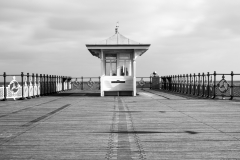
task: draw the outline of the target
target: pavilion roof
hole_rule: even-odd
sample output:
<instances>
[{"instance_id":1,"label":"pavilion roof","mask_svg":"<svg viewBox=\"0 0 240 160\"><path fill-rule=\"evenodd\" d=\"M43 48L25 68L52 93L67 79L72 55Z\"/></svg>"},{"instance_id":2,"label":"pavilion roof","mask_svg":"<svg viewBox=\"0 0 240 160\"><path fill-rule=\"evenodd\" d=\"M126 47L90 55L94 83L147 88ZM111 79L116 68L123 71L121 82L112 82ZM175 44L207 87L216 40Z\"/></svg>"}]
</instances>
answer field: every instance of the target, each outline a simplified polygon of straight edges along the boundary
<instances>
[{"instance_id":1,"label":"pavilion roof","mask_svg":"<svg viewBox=\"0 0 240 160\"><path fill-rule=\"evenodd\" d=\"M98 44L102 44L109 45L107 44L114 45L112 44L122 45L135 44L139 44L141 43L132 40L122 35L118 32L116 33L112 36L107 39L96 43L96 45Z\"/></svg>"}]
</instances>

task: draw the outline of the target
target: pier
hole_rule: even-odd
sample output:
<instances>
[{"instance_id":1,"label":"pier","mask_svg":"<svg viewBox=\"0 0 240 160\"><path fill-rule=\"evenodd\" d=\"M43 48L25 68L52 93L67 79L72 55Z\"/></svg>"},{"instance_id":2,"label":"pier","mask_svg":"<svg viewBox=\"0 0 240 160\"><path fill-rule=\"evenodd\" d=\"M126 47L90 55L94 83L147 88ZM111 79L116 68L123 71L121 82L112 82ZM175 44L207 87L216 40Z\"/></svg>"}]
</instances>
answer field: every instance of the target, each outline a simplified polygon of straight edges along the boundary
<instances>
[{"instance_id":1,"label":"pier","mask_svg":"<svg viewBox=\"0 0 240 160\"><path fill-rule=\"evenodd\" d=\"M29 159L52 159L57 160L62 159L66 160L70 159L95 160L109 160L113 159L124 160L138 159L142 160L177 159L240 159L240 119L239 115L240 111L240 101L236 100L216 100L201 98L183 96L165 92L151 90L147 89L137 89L137 97L125 96L112 96L100 97L100 91L87 91L71 90L56 94L20 101L1 101L0 106L0 159L24 160Z\"/></svg>"}]
</instances>

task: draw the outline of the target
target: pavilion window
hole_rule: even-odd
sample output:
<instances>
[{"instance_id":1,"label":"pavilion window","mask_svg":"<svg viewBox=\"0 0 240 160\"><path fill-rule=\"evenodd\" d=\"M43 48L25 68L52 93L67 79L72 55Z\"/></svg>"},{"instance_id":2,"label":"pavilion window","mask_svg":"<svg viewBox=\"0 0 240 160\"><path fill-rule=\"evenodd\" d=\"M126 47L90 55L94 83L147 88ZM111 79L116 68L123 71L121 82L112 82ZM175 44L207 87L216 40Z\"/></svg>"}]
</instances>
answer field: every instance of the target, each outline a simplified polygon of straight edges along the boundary
<instances>
[{"instance_id":1,"label":"pavilion window","mask_svg":"<svg viewBox=\"0 0 240 160\"><path fill-rule=\"evenodd\" d=\"M132 69L131 65L132 63L131 58L131 54L127 53L123 53L119 54L105 54L105 68L106 66L105 75L108 76L131 76L132 74Z\"/></svg>"},{"instance_id":2,"label":"pavilion window","mask_svg":"<svg viewBox=\"0 0 240 160\"><path fill-rule=\"evenodd\" d=\"M117 76L117 55L115 54L107 54L105 55L106 67L106 76Z\"/></svg>"},{"instance_id":3,"label":"pavilion window","mask_svg":"<svg viewBox=\"0 0 240 160\"><path fill-rule=\"evenodd\" d=\"M131 63L130 54L128 53L124 53L123 55L123 53L119 55L118 66L118 70L119 74L117 75L122 76L131 76Z\"/></svg>"}]
</instances>

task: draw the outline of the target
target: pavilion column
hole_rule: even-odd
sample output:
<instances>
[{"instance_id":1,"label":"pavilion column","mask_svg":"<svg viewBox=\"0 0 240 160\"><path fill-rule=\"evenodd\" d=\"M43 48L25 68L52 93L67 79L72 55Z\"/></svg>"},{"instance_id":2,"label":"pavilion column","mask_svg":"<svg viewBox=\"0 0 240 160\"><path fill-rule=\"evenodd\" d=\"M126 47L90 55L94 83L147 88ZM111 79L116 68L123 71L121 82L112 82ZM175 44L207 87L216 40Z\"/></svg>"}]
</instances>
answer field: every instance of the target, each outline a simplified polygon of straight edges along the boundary
<instances>
[{"instance_id":1,"label":"pavilion column","mask_svg":"<svg viewBox=\"0 0 240 160\"><path fill-rule=\"evenodd\" d=\"M101 92L101 97L105 96L104 95L103 85L104 86L103 84L104 80L103 80L105 73L105 65L104 67L105 63L103 55L103 50L101 49L100 57L101 59L101 77L100 84L101 82L100 87L101 85L100 89L101 87L100 94Z\"/></svg>"},{"instance_id":2,"label":"pavilion column","mask_svg":"<svg viewBox=\"0 0 240 160\"><path fill-rule=\"evenodd\" d=\"M136 53L134 49L133 58L133 67L132 65L133 69L133 74L132 72L133 76L133 96L136 96Z\"/></svg>"}]
</instances>

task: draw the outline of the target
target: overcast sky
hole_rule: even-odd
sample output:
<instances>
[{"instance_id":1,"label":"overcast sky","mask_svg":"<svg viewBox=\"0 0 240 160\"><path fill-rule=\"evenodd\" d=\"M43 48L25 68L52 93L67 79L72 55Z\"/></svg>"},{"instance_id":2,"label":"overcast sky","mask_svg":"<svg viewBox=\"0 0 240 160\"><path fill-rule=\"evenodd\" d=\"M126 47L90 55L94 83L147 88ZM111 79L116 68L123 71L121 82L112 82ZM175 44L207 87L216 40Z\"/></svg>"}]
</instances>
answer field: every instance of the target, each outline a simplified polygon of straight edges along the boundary
<instances>
[{"instance_id":1,"label":"overcast sky","mask_svg":"<svg viewBox=\"0 0 240 160\"><path fill-rule=\"evenodd\" d=\"M141 43L151 44L150 49L137 59L137 76L149 76L153 71L157 71L161 75L167 75L218 71L229 73L232 71L240 73L240 0L133 0L0 0L0 72L6 72L10 74L23 72L73 76L100 76L100 60L92 56L86 48L85 44L91 44L106 39L114 34L115 30L116 22L119 21L119 32L126 37Z\"/></svg>"}]
</instances>

